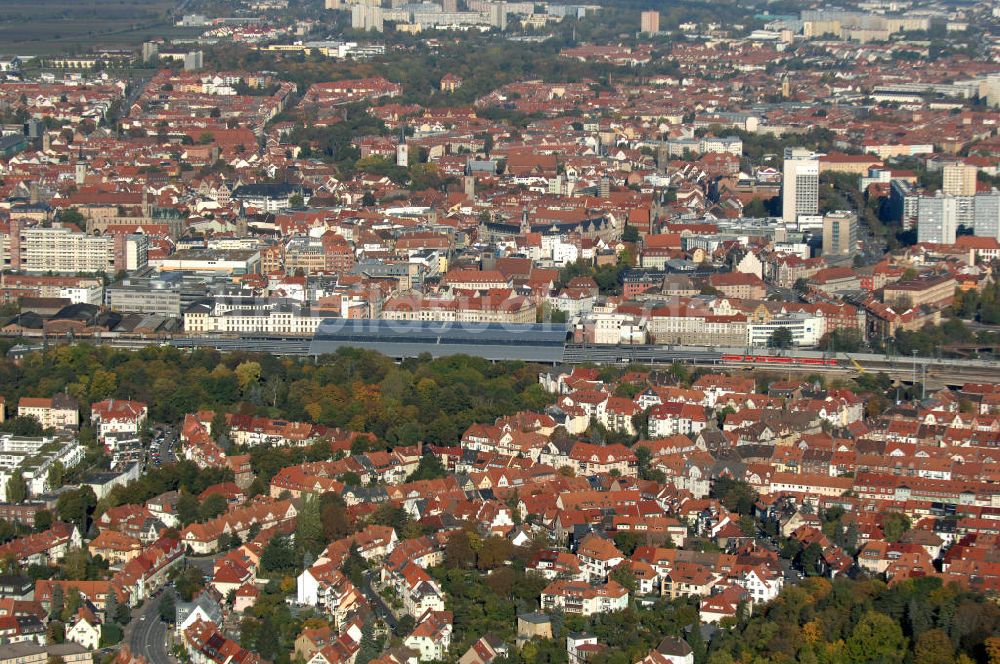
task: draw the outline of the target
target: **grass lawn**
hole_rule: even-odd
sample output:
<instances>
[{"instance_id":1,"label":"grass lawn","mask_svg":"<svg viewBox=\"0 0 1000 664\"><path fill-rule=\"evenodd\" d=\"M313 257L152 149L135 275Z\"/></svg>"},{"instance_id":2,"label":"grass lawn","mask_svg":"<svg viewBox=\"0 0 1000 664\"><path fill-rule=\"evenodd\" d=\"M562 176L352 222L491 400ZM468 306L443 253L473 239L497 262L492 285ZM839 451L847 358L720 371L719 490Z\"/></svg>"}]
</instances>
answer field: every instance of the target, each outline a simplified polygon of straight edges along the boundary
<instances>
[{"instance_id":1,"label":"grass lawn","mask_svg":"<svg viewBox=\"0 0 1000 664\"><path fill-rule=\"evenodd\" d=\"M136 45L145 39L158 36L169 37L177 30L173 24L177 19L167 14L178 4L177 0L0 0L0 53L23 55L47 55L75 50L85 51L93 47L117 48Z\"/></svg>"}]
</instances>

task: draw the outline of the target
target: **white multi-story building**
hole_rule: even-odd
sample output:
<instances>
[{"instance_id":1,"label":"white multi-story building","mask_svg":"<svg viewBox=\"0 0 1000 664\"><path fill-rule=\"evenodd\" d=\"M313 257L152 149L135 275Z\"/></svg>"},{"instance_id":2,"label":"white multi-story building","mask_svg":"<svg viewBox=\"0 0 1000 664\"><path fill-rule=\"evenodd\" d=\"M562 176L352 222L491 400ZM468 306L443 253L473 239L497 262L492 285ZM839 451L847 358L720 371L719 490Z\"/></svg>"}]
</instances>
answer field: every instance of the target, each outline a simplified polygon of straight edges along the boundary
<instances>
[{"instance_id":1,"label":"white multi-story building","mask_svg":"<svg viewBox=\"0 0 1000 664\"><path fill-rule=\"evenodd\" d=\"M1000 240L1000 192L995 189L993 191L976 195L974 199L974 235L982 237L988 237Z\"/></svg>"},{"instance_id":2,"label":"white multi-story building","mask_svg":"<svg viewBox=\"0 0 1000 664\"><path fill-rule=\"evenodd\" d=\"M75 438L42 436L16 436L12 434L0 435L0 484L4 501L9 499L8 490L9 482L15 474L19 474L25 481L30 495L39 495L54 488L50 481L50 471L58 461L65 470L80 464L84 457L84 449Z\"/></svg>"},{"instance_id":3,"label":"white multi-story building","mask_svg":"<svg viewBox=\"0 0 1000 664\"><path fill-rule=\"evenodd\" d=\"M773 318L769 321L760 323L751 323L747 325L747 345L754 347L765 347L769 345L775 331L779 329L786 329L791 332L792 344L799 347L815 347L826 331L825 320L821 317L804 314L792 314L782 318Z\"/></svg>"},{"instance_id":4,"label":"white multi-story building","mask_svg":"<svg viewBox=\"0 0 1000 664\"><path fill-rule=\"evenodd\" d=\"M278 303L265 308L242 308L222 311L208 303L195 303L184 314L184 330L189 333L228 334L249 333L276 334L284 334L298 336L312 336L323 319L319 316L314 316L308 308L293 302L291 303Z\"/></svg>"},{"instance_id":5,"label":"white multi-story building","mask_svg":"<svg viewBox=\"0 0 1000 664\"><path fill-rule=\"evenodd\" d=\"M75 232L68 228L49 228L37 227L21 230L21 268L28 271L77 272L91 272L108 271L113 265L111 238Z\"/></svg>"},{"instance_id":6,"label":"white multi-story building","mask_svg":"<svg viewBox=\"0 0 1000 664\"><path fill-rule=\"evenodd\" d=\"M918 201L917 222L917 242L922 242L951 245L955 243L958 223L958 198L938 192L934 197L920 197Z\"/></svg>"},{"instance_id":7,"label":"white multi-story building","mask_svg":"<svg viewBox=\"0 0 1000 664\"><path fill-rule=\"evenodd\" d=\"M52 398L36 397L21 397L18 403L18 417L35 417L44 429L52 428L58 430L79 428L79 405L76 399L64 393L57 393Z\"/></svg>"},{"instance_id":8,"label":"white multi-story building","mask_svg":"<svg viewBox=\"0 0 1000 664\"><path fill-rule=\"evenodd\" d=\"M7 268L26 272L63 273L113 273L119 270L135 270L146 266L148 255L148 238L143 235L116 236L112 235L90 235L68 227L59 226L45 227L41 226L27 227L12 222L10 233L4 236L0 252L1 263Z\"/></svg>"},{"instance_id":9,"label":"white multi-story building","mask_svg":"<svg viewBox=\"0 0 1000 664\"><path fill-rule=\"evenodd\" d=\"M775 599L783 588L783 574L771 572L765 568L752 568L741 573L737 580L737 584L745 588L753 604L761 604Z\"/></svg>"},{"instance_id":10,"label":"white multi-story building","mask_svg":"<svg viewBox=\"0 0 1000 664\"><path fill-rule=\"evenodd\" d=\"M616 313L605 313L593 312L584 318L583 324L585 331L589 332L592 328L592 342L596 344L645 343L646 339L646 322L641 318L632 314Z\"/></svg>"},{"instance_id":11,"label":"white multi-story building","mask_svg":"<svg viewBox=\"0 0 1000 664\"><path fill-rule=\"evenodd\" d=\"M128 436L138 436L141 432L148 416L148 408L146 404L136 401L111 399L92 404L91 415L91 423L95 428L98 441L103 442L106 436L111 435L121 438Z\"/></svg>"},{"instance_id":12,"label":"white multi-story building","mask_svg":"<svg viewBox=\"0 0 1000 664\"><path fill-rule=\"evenodd\" d=\"M977 186L977 168L959 161L943 164L942 169L942 191L945 195L962 196L975 196Z\"/></svg>"},{"instance_id":13,"label":"white multi-story building","mask_svg":"<svg viewBox=\"0 0 1000 664\"><path fill-rule=\"evenodd\" d=\"M800 215L817 215L819 207L818 203L819 177L819 161L816 154L800 148L790 148L785 151L783 171L782 200L782 217L785 222L796 222Z\"/></svg>"},{"instance_id":14,"label":"white multi-story building","mask_svg":"<svg viewBox=\"0 0 1000 664\"><path fill-rule=\"evenodd\" d=\"M543 611L561 610L566 613L586 616L623 610L627 607L629 594L627 590L615 581L611 580L604 584L592 584L584 582L556 580L543 590L541 596L541 607Z\"/></svg>"},{"instance_id":15,"label":"white multi-story building","mask_svg":"<svg viewBox=\"0 0 1000 664\"><path fill-rule=\"evenodd\" d=\"M857 251L858 229L858 222L857 215L850 211L837 211L823 216L823 230L822 247L824 256L847 256L854 255Z\"/></svg>"},{"instance_id":16,"label":"white multi-story building","mask_svg":"<svg viewBox=\"0 0 1000 664\"><path fill-rule=\"evenodd\" d=\"M74 287L64 287L60 289L59 297L68 299L74 304L88 304L99 305L103 303L103 295L104 291L103 286L97 284L92 285L82 285Z\"/></svg>"},{"instance_id":17,"label":"white multi-story building","mask_svg":"<svg viewBox=\"0 0 1000 664\"><path fill-rule=\"evenodd\" d=\"M451 612L443 611L430 611L424 615L411 634L404 639L404 646L419 653L420 662L437 661L444 661L451 644L451 638L453 629Z\"/></svg>"}]
</instances>

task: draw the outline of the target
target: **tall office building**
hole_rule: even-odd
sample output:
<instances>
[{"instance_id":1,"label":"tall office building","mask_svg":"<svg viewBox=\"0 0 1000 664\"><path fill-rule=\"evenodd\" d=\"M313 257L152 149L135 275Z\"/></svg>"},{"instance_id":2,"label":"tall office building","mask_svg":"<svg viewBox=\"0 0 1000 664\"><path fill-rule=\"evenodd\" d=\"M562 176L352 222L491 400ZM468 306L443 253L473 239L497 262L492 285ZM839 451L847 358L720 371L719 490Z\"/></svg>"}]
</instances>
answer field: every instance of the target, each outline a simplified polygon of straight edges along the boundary
<instances>
[{"instance_id":1,"label":"tall office building","mask_svg":"<svg viewBox=\"0 0 1000 664\"><path fill-rule=\"evenodd\" d=\"M490 25L502 31L507 30L507 20L508 8L506 2L496 2L489 5L489 17Z\"/></svg>"},{"instance_id":2,"label":"tall office building","mask_svg":"<svg viewBox=\"0 0 1000 664\"><path fill-rule=\"evenodd\" d=\"M457 0L442 0L442 4L443 12L448 13L453 13L458 11L458 4Z\"/></svg>"},{"instance_id":3,"label":"tall office building","mask_svg":"<svg viewBox=\"0 0 1000 664\"><path fill-rule=\"evenodd\" d=\"M822 248L824 256L852 256L857 252L858 231L857 233L858 222L856 213L847 211L837 211L823 216L823 233Z\"/></svg>"},{"instance_id":4,"label":"tall office building","mask_svg":"<svg viewBox=\"0 0 1000 664\"><path fill-rule=\"evenodd\" d=\"M193 71L201 69L203 66L203 51L192 51L185 54L183 62L185 71Z\"/></svg>"},{"instance_id":5,"label":"tall office building","mask_svg":"<svg viewBox=\"0 0 1000 664\"><path fill-rule=\"evenodd\" d=\"M982 237L991 237L1000 241L1000 191L995 189L990 192L979 194L974 197L974 235Z\"/></svg>"},{"instance_id":6,"label":"tall office building","mask_svg":"<svg viewBox=\"0 0 1000 664\"><path fill-rule=\"evenodd\" d=\"M655 34L660 32L660 15L658 11L643 11L641 14L641 32L647 34Z\"/></svg>"},{"instance_id":7,"label":"tall office building","mask_svg":"<svg viewBox=\"0 0 1000 664\"><path fill-rule=\"evenodd\" d=\"M977 169L961 162L951 162L943 165L942 170L943 177L942 190L944 194L955 196L974 196L976 193Z\"/></svg>"},{"instance_id":8,"label":"tall office building","mask_svg":"<svg viewBox=\"0 0 1000 664\"><path fill-rule=\"evenodd\" d=\"M368 4L354 4L351 9L352 15L352 28L358 30L374 30L378 32L382 32L384 28L384 21L383 10L381 6Z\"/></svg>"},{"instance_id":9,"label":"tall office building","mask_svg":"<svg viewBox=\"0 0 1000 664\"><path fill-rule=\"evenodd\" d=\"M955 243L957 231L958 206L956 197L944 195L941 191L934 196L920 197L918 201L917 228L917 240L922 243L951 244Z\"/></svg>"},{"instance_id":10,"label":"tall office building","mask_svg":"<svg viewBox=\"0 0 1000 664\"><path fill-rule=\"evenodd\" d=\"M984 98L989 106L994 107L1000 107L1000 74L991 74L981 83L979 93L981 98Z\"/></svg>"},{"instance_id":11,"label":"tall office building","mask_svg":"<svg viewBox=\"0 0 1000 664\"><path fill-rule=\"evenodd\" d=\"M799 148L786 148L784 156L782 196L782 217L785 222L796 222L801 215L814 215L818 214L819 164L817 156L810 151Z\"/></svg>"},{"instance_id":12,"label":"tall office building","mask_svg":"<svg viewBox=\"0 0 1000 664\"><path fill-rule=\"evenodd\" d=\"M0 235L0 259L13 270L21 270L31 273L44 273L48 272L64 274L105 272L111 274L119 270L136 270L145 267L148 261L149 240L147 236L134 234L110 233L103 235L89 235L61 225L24 227L20 219L13 219L11 223L9 234Z\"/></svg>"}]
</instances>

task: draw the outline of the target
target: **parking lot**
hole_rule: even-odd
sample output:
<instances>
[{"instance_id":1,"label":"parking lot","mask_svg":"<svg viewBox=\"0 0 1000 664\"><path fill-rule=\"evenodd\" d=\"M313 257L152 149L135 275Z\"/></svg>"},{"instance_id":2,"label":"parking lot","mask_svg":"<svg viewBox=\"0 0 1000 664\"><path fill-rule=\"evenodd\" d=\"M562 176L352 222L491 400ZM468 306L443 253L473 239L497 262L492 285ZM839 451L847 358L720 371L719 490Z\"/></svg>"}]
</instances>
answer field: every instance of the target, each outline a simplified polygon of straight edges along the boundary
<instances>
[{"instance_id":1,"label":"parking lot","mask_svg":"<svg viewBox=\"0 0 1000 664\"><path fill-rule=\"evenodd\" d=\"M175 428L167 425L154 425L151 430L152 432L152 438L149 446L147 460L147 467L159 467L164 463L173 463L177 461L176 452L178 437L178 433Z\"/></svg>"}]
</instances>

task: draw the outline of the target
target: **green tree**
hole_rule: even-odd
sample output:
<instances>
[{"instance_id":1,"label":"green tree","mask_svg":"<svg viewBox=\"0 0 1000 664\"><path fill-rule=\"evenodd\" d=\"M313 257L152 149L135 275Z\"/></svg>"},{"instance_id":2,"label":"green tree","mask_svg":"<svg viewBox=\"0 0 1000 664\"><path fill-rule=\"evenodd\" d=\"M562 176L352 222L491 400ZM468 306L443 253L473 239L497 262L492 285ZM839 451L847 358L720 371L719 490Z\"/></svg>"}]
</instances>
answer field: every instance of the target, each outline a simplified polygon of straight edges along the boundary
<instances>
[{"instance_id":1,"label":"green tree","mask_svg":"<svg viewBox=\"0 0 1000 664\"><path fill-rule=\"evenodd\" d=\"M640 479L662 481L663 471L654 470L650 466L652 455L648 447L641 445L633 449L637 459L638 471ZM648 414L640 423L648 425ZM654 472L659 474L660 478L654 478ZM638 418L638 415L633 417ZM640 436L642 436L641 429Z\"/></svg>"},{"instance_id":2,"label":"green tree","mask_svg":"<svg viewBox=\"0 0 1000 664\"><path fill-rule=\"evenodd\" d=\"M491 536L482 541L482 545L477 553L477 567L482 571L486 571L495 569L507 563L512 556L514 546L510 541L503 537L497 536Z\"/></svg>"},{"instance_id":3,"label":"green tree","mask_svg":"<svg viewBox=\"0 0 1000 664\"><path fill-rule=\"evenodd\" d=\"M50 620L57 618L62 614L64 607L64 592L61 584L55 584L52 590L49 615Z\"/></svg>"},{"instance_id":4,"label":"green tree","mask_svg":"<svg viewBox=\"0 0 1000 664\"><path fill-rule=\"evenodd\" d=\"M639 533L627 531L618 532L614 537L614 542L617 547L625 556L630 557L639 546L643 546L647 543L645 536Z\"/></svg>"},{"instance_id":5,"label":"green tree","mask_svg":"<svg viewBox=\"0 0 1000 664\"><path fill-rule=\"evenodd\" d=\"M799 557L799 564L803 571L808 575L819 575L821 572L822 549L816 542L812 542L802 550Z\"/></svg>"},{"instance_id":6,"label":"green tree","mask_svg":"<svg viewBox=\"0 0 1000 664\"><path fill-rule=\"evenodd\" d=\"M198 516L200 521L206 521L226 513L228 506L228 502L225 497L219 494L211 494L204 499L198 506Z\"/></svg>"},{"instance_id":7,"label":"green tree","mask_svg":"<svg viewBox=\"0 0 1000 664\"><path fill-rule=\"evenodd\" d=\"M6 492L6 501L12 503L21 503L25 501L27 497L28 489L27 484L20 472L15 472L10 478L7 483Z\"/></svg>"},{"instance_id":8,"label":"green tree","mask_svg":"<svg viewBox=\"0 0 1000 664\"><path fill-rule=\"evenodd\" d=\"M63 485L65 476L65 468L61 461L56 460L50 467L48 475L48 485L54 489L61 487Z\"/></svg>"},{"instance_id":9,"label":"green tree","mask_svg":"<svg viewBox=\"0 0 1000 664\"><path fill-rule=\"evenodd\" d=\"M304 493L296 517L295 543L301 552L316 555L322 551L326 543L320 510L320 501L316 496Z\"/></svg>"},{"instance_id":10,"label":"green tree","mask_svg":"<svg viewBox=\"0 0 1000 664\"><path fill-rule=\"evenodd\" d=\"M899 624L885 614L869 610L862 618L852 631L844 646L844 652L851 664L890 664L894 662L903 662L907 653L907 641Z\"/></svg>"},{"instance_id":11,"label":"green tree","mask_svg":"<svg viewBox=\"0 0 1000 664\"><path fill-rule=\"evenodd\" d=\"M940 629L930 629L918 635L914 648L913 664L947 664L954 661L954 647L946 632Z\"/></svg>"},{"instance_id":12,"label":"green tree","mask_svg":"<svg viewBox=\"0 0 1000 664\"><path fill-rule=\"evenodd\" d=\"M185 489L182 489L178 498L177 507L177 514L180 521L184 526L195 522L199 520L201 509L201 505L197 497Z\"/></svg>"},{"instance_id":13,"label":"green tree","mask_svg":"<svg viewBox=\"0 0 1000 664\"><path fill-rule=\"evenodd\" d=\"M336 479L341 482L347 487L359 487L363 485L361 478L356 472L349 471L337 476Z\"/></svg>"},{"instance_id":14,"label":"green tree","mask_svg":"<svg viewBox=\"0 0 1000 664\"><path fill-rule=\"evenodd\" d=\"M892 542L897 542L910 528L910 520L905 514L898 512L888 512L884 514L882 522L882 529L887 541Z\"/></svg>"},{"instance_id":15,"label":"green tree","mask_svg":"<svg viewBox=\"0 0 1000 664\"><path fill-rule=\"evenodd\" d=\"M726 477L721 477L712 482L711 496L718 498L727 509L742 515L750 515L759 497L756 491L747 482Z\"/></svg>"},{"instance_id":16,"label":"green tree","mask_svg":"<svg viewBox=\"0 0 1000 664\"><path fill-rule=\"evenodd\" d=\"M466 530L460 530L453 533L449 536L444 550L445 566L451 569L470 569L475 565L476 559L476 551L473 549L469 534Z\"/></svg>"},{"instance_id":17,"label":"green tree","mask_svg":"<svg viewBox=\"0 0 1000 664\"><path fill-rule=\"evenodd\" d=\"M53 517L52 513L48 510L40 510L35 513L35 530L38 532L46 531L52 527Z\"/></svg>"},{"instance_id":18,"label":"green tree","mask_svg":"<svg viewBox=\"0 0 1000 664\"><path fill-rule=\"evenodd\" d=\"M116 645L121 642L124 635L122 627L114 623L102 625L100 642L100 646L104 648Z\"/></svg>"},{"instance_id":19,"label":"green tree","mask_svg":"<svg viewBox=\"0 0 1000 664\"><path fill-rule=\"evenodd\" d=\"M238 365L235 370L239 388L245 393L250 387L260 382L262 369L260 363L255 361L245 361Z\"/></svg>"},{"instance_id":20,"label":"green tree","mask_svg":"<svg viewBox=\"0 0 1000 664\"><path fill-rule=\"evenodd\" d=\"M47 627L46 632L47 639L51 643L63 643L65 640L65 624L60 620L50 620Z\"/></svg>"},{"instance_id":21,"label":"green tree","mask_svg":"<svg viewBox=\"0 0 1000 664\"><path fill-rule=\"evenodd\" d=\"M58 216L60 221L67 224L71 224L81 228L85 227L86 219L82 213L76 207L71 207L61 211Z\"/></svg>"},{"instance_id":22,"label":"green tree","mask_svg":"<svg viewBox=\"0 0 1000 664\"><path fill-rule=\"evenodd\" d=\"M240 631L239 642L245 648L252 650L256 650L256 644L258 639L260 623L254 617L246 616L240 621Z\"/></svg>"},{"instance_id":23,"label":"green tree","mask_svg":"<svg viewBox=\"0 0 1000 664\"><path fill-rule=\"evenodd\" d=\"M226 414L223 410L220 409L215 411L211 420L210 429L213 439L217 441L228 433L228 426Z\"/></svg>"},{"instance_id":24,"label":"green tree","mask_svg":"<svg viewBox=\"0 0 1000 664\"><path fill-rule=\"evenodd\" d=\"M105 601L104 618L105 622L112 622L116 620L119 603L118 603L116 594L113 592L108 593Z\"/></svg>"},{"instance_id":25,"label":"green tree","mask_svg":"<svg viewBox=\"0 0 1000 664\"><path fill-rule=\"evenodd\" d=\"M791 347L793 343L793 336L790 329L783 327L779 327L773 331L769 339L768 344L770 348L786 349Z\"/></svg>"},{"instance_id":26,"label":"green tree","mask_svg":"<svg viewBox=\"0 0 1000 664\"><path fill-rule=\"evenodd\" d=\"M398 636L404 637L412 633L416 625L416 622L413 616L407 614L402 616L399 620L395 631Z\"/></svg>"},{"instance_id":27,"label":"green tree","mask_svg":"<svg viewBox=\"0 0 1000 664\"><path fill-rule=\"evenodd\" d=\"M196 594L204 588L204 578L201 571L195 567L190 567L178 573L174 581L174 586L180 599L185 602L191 602Z\"/></svg>"},{"instance_id":28,"label":"green tree","mask_svg":"<svg viewBox=\"0 0 1000 664\"><path fill-rule=\"evenodd\" d=\"M20 436L43 436L44 430L37 418L33 416L15 416L0 424L0 431Z\"/></svg>"},{"instance_id":29,"label":"green tree","mask_svg":"<svg viewBox=\"0 0 1000 664\"><path fill-rule=\"evenodd\" d=\"M695 664L705 664L707 657L707 648L701 632L699 621L695 620L686 636L686 640L691 648L693 657Z\"/></svg>"},{"instance_id":30,"label":"green tree","mask_svg":"<svg viewBox=\"0 0 1000 664\"><path fill-rule=\"evenodd\" d=\"M265 547L261 555L261 566L264 572L284 572L294 570L296 566L296 558L295 551L288 537L281 535L274 535Z\"/></svg>"},{"instance_id":31,"label":"green tree","mask_svg":"<svg viewBox=\"0 0 1000 664\"><path fill-rule=\"evenodd\" d=\"M176 616L176 599L173 590L167 588L160 600L158 608L158 613L161 620L166 623L173 624Z\"/></svg>"},{"instance_id":32,"label":"green tree","mask_svg":"<svg viewBox=\"0 0 1000 664\"><path fill-rule=\"evenodd\" d=\"M634 595L638 586L634 572L625 564L620 564L610 573L609 578L615 581L628 590L631 595Z\"/></svg>"},{"instance_id":33,"label":"green tree","mask_svg":"<svg viewBox=\"0 0 1000 664\"><path fill-rule=\"evenodd\" d=\"M417 468L409 477L407 481L426 480L437 479L445 477L447 473L439 458L433 454L424 454L421 458Z\"/></svg>"},{"instance_id":34,"label":"green tree","mask_svg":"<svg viewBox=\"0 0 1000 664\"><path fill-rule=\"evenodd\" d=\"M62 494L57 501L56 510L57 514L61 520L75 524L82 534L88 533L89 519L98 503L92 487L86 486L74 491L70 491Z\"/></svg>"},{"instance_id":35,"label":"green tree","mask_svg":"<svg viewBox=\"0 0 1000 664\"><path fill-rule=\"evenodd\" d=\"M763 200L759 198L752 198L743 208L742 213L744 217L753 218L760 218L768 216L768 210Z\"/></svg>"},{"instance_id":36,"label":"green tree","mask_svg":"<svg viewBox=\"0 0 1000 664\"><path fill-rule=\"evenodd\" d=\"M347 513L347 505L339 494L328 492L320 495L320 517L324 538L328 543L343 538L352 533L351 523Z\"/></svg>"},{"instance_id":37,"label":"green tree","mask_svg":"<svg viewBox=\"0 0 1000 664\"><path fill-rule=\"evenodd\" d=\"M374 633L374 622L370 620L363 622L361 640L359 646L359 650L355 660L355 664L368 664L374 659L378 657L381 650L380 644Z\"/></svg>"},{"instance_id":38,"label":"green tree","mask_svg":"<svg viewBox=\"0 0 1000 664\"><path fill-rule=\"evenodd\" d=\"M83 604L83 598L81 592L75 588L70 588L66 595L65 605L62 614L62 620L67 623L72 619Z\"/></svg>"}]
</instances>

